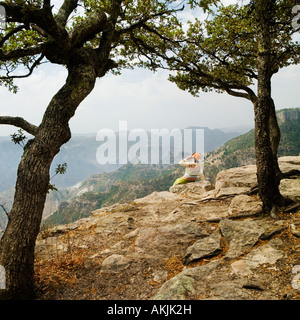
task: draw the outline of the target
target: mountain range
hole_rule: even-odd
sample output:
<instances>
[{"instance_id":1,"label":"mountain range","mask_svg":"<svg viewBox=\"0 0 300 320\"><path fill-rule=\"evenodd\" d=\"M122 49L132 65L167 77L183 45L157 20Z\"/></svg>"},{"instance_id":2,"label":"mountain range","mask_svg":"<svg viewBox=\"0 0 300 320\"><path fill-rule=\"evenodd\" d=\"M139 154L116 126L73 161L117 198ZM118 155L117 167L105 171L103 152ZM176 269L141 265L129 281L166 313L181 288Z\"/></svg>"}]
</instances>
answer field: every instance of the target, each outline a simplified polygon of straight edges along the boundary
<instances>
[{"instance_id":1,"label":"mountain range","mask_svg":"<svg viewBox=\"0 0 300 320\"><path fill-rule=\"evenodd\" d=\"M140 164L112 165L105 165L101 166L97 163L95 155L99 142L95 141L95 137L75 137L62 148L61 152L54 161L54 165L63 162L68 162L67 174L55 177L54 184L59 187L57 191L50 192L47 198L44 214L43 226L50 226L69 223L81 218L89 216L93 210L116 203L126 203L147 195L154 191L161 191L168 190L178 176L183 175L184 169L176 164L166 165L161 164L153 165ZM207 179L213 183L217 173L222 170L255 163L254 140L254 130L241 134L230 132L226 134L220 130L211 130L205 127L205 163L204 172ZM300 108L280 110L277 114L281 132L281 141L278 152L279 156L290 155L298 155L300 151ZM10 189L0 195L0 203L5 203L8 210L12 203L14 190ZM0 213L0 223L5 226L5 215ZM200 129L197 127L189 127L193 130Z\"/></svg>"},{"instance_id":2,"label":"mountain range","mask_svg":"<svg viewBox=\"0 0 300 320\"><path fill-rule=\"evenodd\" d=\"M168 190L175 180L175 179L183 174L184 168L177 165L165 166L134 165L128 164L111 173L103 173L99 175L94 175L79 185L71 199L63 203L54 214L44 221L48 225L62 224L72 222L81 217L89 216L90 212L99 208L117 203L129 202L149 194L154 191L161 191ZM225 169L251 164L255 164L254 135L254 129L250 131L226 142L220 147L213 151L206 153L204 172L207 179L213 183L218 172ZM278 156L291 155L298 155L300 152L300 109L285 109L278 112L278 120L281 131L281 141L278 152Z\"/></svg>"},{"instance_id":3,"label":"mountain range","mask_svg":"<svg viewBox=\"0 0 300 320\"><path fill-rule=\"evenodd\" d=\"M92 134L87 136L82 136L74 135L69 142L62 146L60 152L54 159L50 176L54 176L55 169L58 164L67 163L67 172L63 175L58 175L53 178L51 182L57 187L70 187L76 185L77 183L86 179L93 174L98 174L102 172L111 172L121 167L117 159L116 164L99 164L96 157L97 149L101 146L101 142L96 140L96 134ZM15 186L17 168L23 151L22 147L13 143L10 137L0 137L0 193ZM207 152L211 151L222 145L231 138L238 136L241 132L226 132L216 129L212 130L208 128L200 127L189 127L193 132L193 139L197 129L204 129L204 151ZM116 144L119 145L118 133L116 133L117 140ZM171 156L169 154L162 154L161 157ZM128 143L128 149L132 144ZM172 140L171 147L172 149Z\"/></svg>"},{"instance_id":4,"label":"mountain range","mask_svg":"<svg viewBox=\"0 0 300 320\"><path fill-rule=\"evenodd\" d=\"M118 184L118 187L114 186L110 192L109 196L103 193L101 197L110 198L109 203L115 200L128 199L130 195L139 194L143 196L157 188L162 190L167 187L166 180L169 184L175 177L176 173L171 173L168 180L161 178L167 173L161 173L161 170L166 167L160 164L152 166L143 165L141 168L138 166L134 168L130 163L122 168L122 164L108 164L99 164L96 157L97 151L101 143L96 138L96 134L88 135L74 135L71 140L62 147L59 154L55 157L51 169L50 177L53 177L50 182L59 190L48 194L44 212L44 218L46 218L58 209L66 207L66 201L68 203L85 192L92 190L93 181L102 180L97 188L96 192L106 192L111 188L113 184ZM16 145L12 142L10 137L0 137L0 203L9 211L13 202L14 188L16 177L17 167L22 155L23 148L19 145ZM189 127L192 133L192 143L194 143L196 131L203 128L204 134L204 151L207 152L215 149L223 144L230 139L239 135L240 131L230 131L224 132L217 129L211 129L204 127ZM163 153L161 148L162 138L160 139L160 161L166 158L170 158L170 164L174 163L174 154L171 154L174 146L174 141L170 140L170 149ZM65 174L55 176L55 169L57 164L67 163L67 170ZM136 181L145 177L148 184L147 188L143 187L141 191L136 186ZM0 206L0 229L4 227L6 223L6 215ZM84 214L87 214L91 206L84 205ZM116 142L119 146L119 133L116 133ZM152 182L152 187L148 178L159 179ZM129 149L133 144L132 142L127 144ZM127 190L136 188L135 192ZM150 132L146 133L150 139ZM158 184L164 184L160 188ZM149 144L145 147L150 148ZM95 205L100 202L97 200ZM165 172L169 172L168 168Z\"/></svg>"}]
</instances>

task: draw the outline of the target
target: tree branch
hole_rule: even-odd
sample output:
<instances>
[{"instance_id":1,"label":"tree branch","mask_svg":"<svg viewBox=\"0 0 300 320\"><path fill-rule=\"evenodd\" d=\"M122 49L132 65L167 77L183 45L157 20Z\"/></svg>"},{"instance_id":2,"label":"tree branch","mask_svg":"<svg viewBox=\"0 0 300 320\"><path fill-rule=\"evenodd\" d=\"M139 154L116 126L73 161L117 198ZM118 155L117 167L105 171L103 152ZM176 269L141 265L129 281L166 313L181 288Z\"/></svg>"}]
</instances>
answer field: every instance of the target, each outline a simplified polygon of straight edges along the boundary
<instances>
[{"instance_id":1,"label":"tree branch","mask_svg":"<svg viewBox=\"0 0 300 320\"><path fill-rule=\"evenodd\" d=\"M166 10L147 16L145 16L135 23L129 26L118 31L117 34L119 34L119 35L133 31L135 29L142 27L146 30L151 31L149 32L154 33L157 35L162 39L172 42L172 40L166 37L161 35L158 31L154 29L149 27L146 23L147 22L151 19L162 16L165 14L173 13L176 12L183 11L184 7L183 5L181 8L177 9Z\"/></svg>"},{"instance_id":2,"label":"tree branch","mask_svg":"<svg viewBox=\"0 0 300 320\"><path fill-rule=\"evenodd\" d=\"M33 72L35 68L39 65L44 57L43 53L32 65L29 69L28 67L28 73L24 75L19 75L13 76L15 75L9 75L9 71L7 72L7 76L2 76L1 75L0 80L17 79L29 77Z\"/></svg>"},{"instance_id":3,"label":"tree branch","mask_svg":"<svg viewBox=\"0 0 300 320\"><path fill-rule=\"evenodd\" d=\"M26 25L21 25L12 30L7 34L0 40L0 49L6 41L12 36L22 30L26 28Z\"/></svg>"},{"instance_id":4,"label":"tree branch","mask_svg":"<svg viewBox=\"0 0 300 320\"><path fill-rule=\"evenodd\" d=\"M36 46L22 49L17 49L7 53L2 53L4 52L0 51L0 61L5 62L5 61L9 61L13 59L17 59L25 57L32 56L39 54L41 54L44 48L44 45L38 45L40 46Z\"/></svg>"},{"instance_id":5,"label":"tree branch","mask_svg":"<svg viewBox=\"0 0 300 320\"><path fill-rule=\"evenodd\" d=\"M1 209L2 208L8 219L10 219L9 213L6 209L4 205L0 204ZM0 226L4 232L4 229L1 225L0 223Z\"/></svg>"},{"instance_id":6,"label":"tree branch","mask_svg":"<svg viewBox=\"0 0 300 320\"><path fill-rule=\"evenodd\" d=\"M78 5L78 0L65 0L61 7L60 8L58 13L55 18L55 20L63 26L66 26L68 18L77 7Z\"/></svg>"},{"instance_id":7,"label":"tree branch","mask_svg":"<svg viewBox=\"0 0 300 320\"><path fill-rule=\"evenodd\" d=\"M224 90L230 95L235 97L239 97L244 98L251 101L251 99L248 93L235 91L234 90L229 88L229 87L224 86Z\"/></svg>"},{"instance_id":8,"label":"tree branch","mask_svg":"<svg viewBox=\"0 0 300 320\"><path fill-rule=\"evenodd\" d=\"M54 18L51 10L50 1L44 1L44 4L42 8L38 8L32 5L21 5L13 4L5 2L0 2L0 4L5 8L7 17L8 17L10 22L16 22L20 23L29 24L33 23L40 27L46 32L54 39L58 41L60 45L63 45L66 40L67 42L68 36L67 32L63 25L57 24Z\"/></svg>"},{"instance_id":9,"label":"tree branch","mask_svg":"<svg viewBox=\"0 0 300 320\"><path fill-rule=\"evenodd\" d=\"M1 116L0 117L0 124L12 125L13 126L18 127L35 136L36 135L38 131L38 127L32 124L20 117Z\"/></svg>"},{"instance_id":10,"label":"tree branch","mask_svg":"<svg viewBox=\"0 0 300 320\"><path fill-rule=\"evenodd\" d=\"M93 12L88 18L74 26L73 30L70 35L71 41L71 45L74 47L80 46L87 41L90 40L98 33L105 30L107 27L107 18L104 12Z\"/></svg>"}]
</instances>

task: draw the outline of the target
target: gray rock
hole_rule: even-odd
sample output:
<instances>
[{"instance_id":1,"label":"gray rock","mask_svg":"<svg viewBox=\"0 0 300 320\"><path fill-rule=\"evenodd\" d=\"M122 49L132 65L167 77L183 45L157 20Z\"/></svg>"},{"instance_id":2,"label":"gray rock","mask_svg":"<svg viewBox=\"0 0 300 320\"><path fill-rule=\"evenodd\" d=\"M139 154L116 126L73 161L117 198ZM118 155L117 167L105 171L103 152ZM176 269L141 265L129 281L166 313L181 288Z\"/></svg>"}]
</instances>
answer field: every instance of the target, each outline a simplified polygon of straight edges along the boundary
<instances>
[{"instance_id":1,"label":"gray rock","mask_svg":"<svg viewBox=\"0 0 300 320\"><path fill-rule=\"evenodd\" d=\"M184 259L184 264L189 264L189 263L202 258L211 257L216 255L222 250L221 245L221 234L218 229L208 237L201 239L197 241L191 246L187 248Z\"/></svg>"},{"instance_id":2,"label":"gray rock","mask_svg":"<svg viewBox=\"0 0 300 320\"><path fill-rule=\"evenodd\" d=\"M191 222L182 224L177 224L174 226L167 226L158 228L158 237L160 233L163 234L169 234L169 236L178 237L186 236L191 239L195 238L199 238L208 236L208 233L198 224L194 222Z\"/></svg>"},{"instance_id":3,"label":"gray rock","mask_svg":"<svg viewBox=\"0 0 300 320\"><path fill-rule=\"evenodd\" d=\"M130 266L131 262L132 261L122 255L114 254L107 258L102 262L101 271L102 272L113 273L117 273L122 271L126 269Z\"/></svg>"},{"instance_id":4,"label":"gray rock","mask_svg":"<svg viewBox=\"0 0 300 320\"><path fill-rule=\"evenodd\" d=\"M300 238L300 231L298 231L295 225L296 224L291 224L291 231L293 235Z\"/></svg>"},{"instance_id":5,"label":"gray rock","mask_svg":"<svg viewBox=\"0 0 300 320\"><path fill-rule=\"evenodd\" d=\"M241 194L249 191L257 185L256 169L256 165L248 165L250 166L239 167L221 171L217 174L215 188L217 192L217 196L225 195L230 194Z\"/></svg>"},{"instance_id":6,"label":"gray rock","mask_svg":"<svg viewBox=\"0 0 300 320\"><path fill-rule=\"evenodd\" d=\"M277 248L281 243L281 239L273 239L266 244L257 248L252 250L246 257L231 264L231 267L234 273L245 276L252 274L252 270L255 268L265 264L268 265L268 264L272 265L276 263L276 261L284 257L285 257L285 253Z\"/></svg>"},{"instance_id":7,"label":"gray rock","mask_svg":"<svg viewBox=\"0 0 300 320\"><path fill-rule=\"evenodd\" d=\"M167 191L157 192L156 191L152 193L143 198L135 199L134 202L139 204L142 203L148 204L157 203L169 201L175 200L173 201L180 199L178 195L171 193Z\"/></svg>"},{"instance_id":8,"label":"gray rock","mask_svg":"<svg viewBox=\"0 0 300 320\"><path fill-rule=\"evenodd\" d=\"M284 197L290 198L292 200L296 202L300 202L300 178L296 178L298 179L284 179L280 181L280 184L279 189L281 193Z\"/></svg>"},{"instance_id":9,"label":"gray rock","mask_svg":"<svg viewBox=\"0 0 300 320\"><path fill-rule=\"evenodd\" d=\"M51 229L46 232L47 237L53 237L66 233L70 231L75 230L79 227L78 226L75 221L75 223L71 224L61 225L55 227Z\"/></svg>"},{"instance_id":10,"label":"gray rock","mask_svg":"<svg viewBox=\"0 0 300 320\"><path fill-rule=\"evenodd\" d=\"M135 245L136 247L145 248L147 247L152 243L157 231L157 229L152 227L148 228L144 228L140 230L135 242Z\"/></svg>"},{"instance_id":11,"label":"gray rock","mask_svg":"<svg viewBox=\"0 0 300 320\"><path fill-rule=\"evenodd\" d=\"M210 297L205 299L206 300L251 300L251 296L249 292L249 290L244 289L242 283L240 279L235 279L237 280L230 280L220 281L222 282L217 281L214 283L212 283L209 289L209 293Z\"/></svg>"},{"instance_id":12,"label":"gray rock","mask_svg":"<svg viewBox=\"0 0 300 320\"><path fill-rule=\"evenodd\" d=\"M153 300L184 300L186 295L189 293L193 293L194 290L195 280L194 278L190 276L185 274L183 272L178 275L174 277L166 282L164 284L159 291L152 299Z\"/></svg>"},{"instance_id":13,"label":"gray rock","mask_svg":"<svg viewBox=\"0 0 300 320\"><path fill-rule=\"evenodd\" d=\"M136 229L125 235L124 235L123 239L125 240L129 240L135 237L139 234L140 229L138 228Z\"/></svg>"},{"instance_id":14,"label":"gray rock","mask_svg":"<svg viewBox=\"0 0 300 320\"><path fill-rule=\"evenodd\" d=\"M157 228L153 228L153 227L141 229L136 239L135 243L135 247L143 249L153 249L155 250L161 246L175 246L180 243L188 242L195 239L208 236L208 233L200 226L194 222L189 222L189 223L170 225Z\"/></svg>"},{"instance_id":15,"label":"gray rock","mask_svg":"<svg viewBox=\"0 0 300 320\"><path fill-rule=\"evenodd\" d=\"M189 296L195 294L198 289L198 287L203 285L207 280L215 269L220 265L220 262L217 260L209 263L203 266L187 269L184 270L180 273L163 284L155 296L152 297L151 300L182 300L189 299Z\"/></svg>"},{"instance_id":16,"label":"gray rock","mask_svg":"<svg viewBox=\"0 0 300 320\"><path fill-rule=\"evenodd\" d=\"M219 225L221 232L224 236L229 245L229 249L226 254L226 258L230 260L238 257L242 254L247 250L251 248L257 243L259 239L265 232L266 228L262 226L257 222L251 219L247 219L243 221L234 221L227 219L223 219L225 220L220 221Z\"/></svg>"},{"instance_id":17,"label":"gray rock","mask_svg":"<svg viewBox=\"0 0 300 320\"><path fill-rule=\"evenodd\" d=\"M237 194L242 194L251 191L252 188L257 186L256 165L242 166L244 167L233 168L221 171L217 174L215 186L216 192L216 196L228 195ZM285 173L291 170L300 170L300 156L294 156L292 157L282 157L278 159L279 166L282 172ZM284 179L281 183L280 189L283 194L287 192L287 196L293 197L299 200L299 189L300 191L299 182L300 179L293 179L299 181L295 181Z\"/></svg>"},{"instance_id":18,"label":"gray rock","mask_svg":"<svg viewBox=\"0 0 300 320\"><path fill-rule=\"evenodd\" d=\"M282 172L285 173L292 170L300 170L300 156L286 156L284 157L280 157L278 160L279 165Z\"/></svg>"},{"instance_id":19,"label":"gray rock","mask_svg":"<svg viewBox=\"0 0 300 320\"><path fill-rule=\"evenodd\" d=\"M234 197L231 202L228 211L229 215L238 216L248 216L255 215L262 211L262 203L261 201L247 195L239 195L235 197Z\"/></svg>"}]
</instances>

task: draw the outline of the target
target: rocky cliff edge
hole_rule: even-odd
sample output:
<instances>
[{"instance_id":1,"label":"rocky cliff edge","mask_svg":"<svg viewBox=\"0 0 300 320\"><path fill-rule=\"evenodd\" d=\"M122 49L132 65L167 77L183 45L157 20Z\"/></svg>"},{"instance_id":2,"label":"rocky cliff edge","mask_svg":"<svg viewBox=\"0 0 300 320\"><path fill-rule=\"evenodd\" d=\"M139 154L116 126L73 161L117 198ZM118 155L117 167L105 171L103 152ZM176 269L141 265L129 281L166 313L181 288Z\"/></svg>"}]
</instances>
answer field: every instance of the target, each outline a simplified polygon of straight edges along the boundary
<instances>
[{"instance_id":1,"label":"rocky cliff edge","mask_svg":"<svg viewBox=\"0 0 300 320\"><path fill-rule=\"evenodd\" d=\"M280 189L283 195L292 199L296 204L280 211L278 220L274 220L261 214L261 202L254 192L256 185L256 167L252 165L223 171L218 174L215 187L208 182L197 182L170 188L170 192L156 192L128 204L117 204L92 212L90 217L79 220L72 224L41 231L36 246L36 283L38 299L63 299L148 300L152 299L165 300L269 300L300 299L300 176L295 176L281 181ZM282 171L300 170L300 157L283 157L278 160Z\"/></svg>"}]
</instances>

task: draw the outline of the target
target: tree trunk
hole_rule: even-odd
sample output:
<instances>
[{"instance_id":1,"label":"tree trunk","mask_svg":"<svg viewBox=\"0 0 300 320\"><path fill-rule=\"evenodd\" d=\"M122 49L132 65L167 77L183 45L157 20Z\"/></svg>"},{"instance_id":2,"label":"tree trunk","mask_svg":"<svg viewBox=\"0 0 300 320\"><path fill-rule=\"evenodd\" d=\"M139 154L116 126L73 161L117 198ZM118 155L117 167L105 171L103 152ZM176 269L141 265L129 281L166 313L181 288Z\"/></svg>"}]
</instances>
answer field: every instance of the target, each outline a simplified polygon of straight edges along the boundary
<instances>
[{"instance_id":1,"label":"tree trunk","mask_svg":"<svg viewBox=\"0 0 300 320\"><path fill-rule=\"evenodd\" d=\"M278 183L280 183L280 179L282 178L282 173L279 167L278 162L278 149L281 137L281 134L277 119L275 105L273 99L271 99L270 106L269 131L270 129L270 141L274 159L275 164L276 168L276 176L278 180Z\"/></svg>"},{"instance_id":2,"label":"tree trunk","mask_svg":"<svg viewBox=\"0 0 300 320\"><path fill-rule=\"evenodd\" d=\"M69 73L66 83L52 99L46 111L35 138L27 143L18 170L14 202L8 218L8 224L4 234L0 241L0 265L4 266L6 274L6 290L0 290L0 299L34 299L34 257L35 243L39 230L49 184L49 170L54 157L59 151L61 146L69 140L71 135L68 123L80 103L93 89L96 78L96 73L90 59L82 49L74 58L68 67Z\"/></svg>"},{"instance_id":3,"label":"tree trunk","mask_svg":"<svg viewBox=\"0 0 300 320\"><path fill-rule=\"evenodd\" d=\"M256 11L258 22L258 57L257 61L258 65L258 85L257 100L254 106L255 116L255 141L258 187L260 197L263 203L263 208L265 212L270 214L275 217L277 205L282 198L279 189L277 150L280 138L271 139L270 127L272 130L272 136L279 137L273 132L279 130L274 123L274 117L276 117L273 101L271 97L271 77L272 73L271 58L271 51L270 26L272 1L268 0L256 0Z\"/></svg>"}]
</instances>

